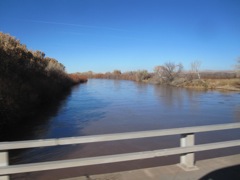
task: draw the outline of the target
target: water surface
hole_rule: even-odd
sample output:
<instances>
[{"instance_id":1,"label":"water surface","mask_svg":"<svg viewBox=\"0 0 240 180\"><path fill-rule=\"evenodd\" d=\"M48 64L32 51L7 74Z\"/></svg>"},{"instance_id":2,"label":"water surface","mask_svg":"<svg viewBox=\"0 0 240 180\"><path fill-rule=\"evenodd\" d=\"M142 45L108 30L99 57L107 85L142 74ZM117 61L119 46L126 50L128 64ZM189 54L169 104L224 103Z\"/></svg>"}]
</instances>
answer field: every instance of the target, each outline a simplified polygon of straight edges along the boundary
<instances>
[{"instance_id":1,"label":"water surface","mask_svg":"<svg viewBox=\"0 0 240 180\"><path fill-rule=\"evenodd\" d=\"M100 134L149 130L215 124L240 122L240 92L202 91L162 86L118 80L99 80L91 79L85 84L81 84L73 88L71 94L56 107L51 107L29 125L29 124L24 125L23 132L20 131L16 137L12 137L11 140L43 139ZM175 147L179 145L179 136L171 136L169 137L162 137L110 142L88 144L69 146L30 149L18 151L11 151L10 156L11 164L35 162L50 160L56 160L70 158L77 158L120 153L124 153L147 150ZM132 169L163 165L167 163L176 163L179 157L169 157L167 158L159 158L142 161L135 161L128 163L122 163L81 168L74 168L65 171L59 170L47 172L29 173L14 176L15 179L28 178L43 179L50 179L75 176L80 175ZM231 131L226 131L197 134L196 139L197 143L204 143L227 140L239 139L240 135L239 129ZM240 152L238 148L232 148L218 151L213 151L197 154L197 159L201 159L237 153Z\"/></svg>"}]
</instances>

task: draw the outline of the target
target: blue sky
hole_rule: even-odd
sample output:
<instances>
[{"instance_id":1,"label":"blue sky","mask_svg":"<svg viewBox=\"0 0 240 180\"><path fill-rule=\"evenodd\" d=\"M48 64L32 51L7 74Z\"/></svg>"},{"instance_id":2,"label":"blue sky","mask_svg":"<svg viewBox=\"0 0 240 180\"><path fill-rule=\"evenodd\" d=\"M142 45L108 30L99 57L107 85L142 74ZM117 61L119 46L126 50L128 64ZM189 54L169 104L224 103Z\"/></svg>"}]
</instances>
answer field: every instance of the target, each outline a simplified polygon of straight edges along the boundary
<instances>
[{"instance_id":1,"label":"blue sky","mask_svg":"<svg viewBox=\"0 0 240 180\"><path fill-rule=\"evenodd\" d=\"M181 62L184 66L185 70L189 70L191 62L196 60L201 61L201 70L229 70L233 69L237 59L240 55L240 0L0 0L0 31L10 34L18 39L30 49L35 50L40 50L46 53L46 56L55 58L60 62L65 65L68 72L83 72L91 70L95 72L105 72L117 69L125 71L145 69L151 72L155 66L164 64L166 62L173 62L177 63Z\"/></svg>"}]
</instances>

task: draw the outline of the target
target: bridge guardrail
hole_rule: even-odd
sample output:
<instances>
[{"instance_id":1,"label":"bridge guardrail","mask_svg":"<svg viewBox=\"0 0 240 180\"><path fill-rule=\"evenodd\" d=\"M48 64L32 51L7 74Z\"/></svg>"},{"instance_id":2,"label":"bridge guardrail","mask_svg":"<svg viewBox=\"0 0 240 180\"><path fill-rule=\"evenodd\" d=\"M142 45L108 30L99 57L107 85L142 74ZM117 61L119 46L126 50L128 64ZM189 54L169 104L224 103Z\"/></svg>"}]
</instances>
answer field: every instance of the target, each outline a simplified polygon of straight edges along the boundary
<instances>
[{"instance_id":1,"label":"bridge guardrail","mask_svg":"<svg viewBox=\"0 0 240 180\"><path fill-rule=\"evenodd\" d=\"M76 137L61 138L57 139L33 140L26 141L6 142L0 142L0 180L8 180L10 174L30 172L48 170L82 166L93 165L117 162L151 158L164 156L175 155L180 155L180 161L179 166L187 171L199 169L195 166L194 153L196 152L217 149L231 147L240 146L240 140L236 140L213 143L196 145L194 141L195 137L195 133L214 131L234 129L240 128L240 123L227 123L229 124L224 124L200 126L179 128L159 130L120 133L100 135L96 135ZM171 135L181 135L180 140L180 147L166 149L120 154L85 158L65 160L36 163L23 164L19 165L8 165L8 150L28 148L33 148L50 146L67 145L98 142L109 141L123 140L141 138L145 138L163 136L169 136Z\"/></svg>"}]
</instances>

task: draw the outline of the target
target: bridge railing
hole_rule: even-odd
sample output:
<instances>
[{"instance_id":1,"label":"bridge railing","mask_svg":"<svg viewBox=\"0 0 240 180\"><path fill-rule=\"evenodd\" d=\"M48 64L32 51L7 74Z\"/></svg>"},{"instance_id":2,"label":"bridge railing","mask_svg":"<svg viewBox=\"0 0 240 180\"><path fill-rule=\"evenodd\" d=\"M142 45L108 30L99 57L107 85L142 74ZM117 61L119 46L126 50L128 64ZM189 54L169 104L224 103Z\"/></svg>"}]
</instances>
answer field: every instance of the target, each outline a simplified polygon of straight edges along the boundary
<instances>
[{"instance_id":1,"label":"bridge railing","mask_svg":"<svg viewBox=\"0 0 240 180\"><path fill-rule=\"evenodd\" d=\"M205 144L195 145L194 138L195 140L195 133L214 131L234 129L240 128L240 123L229 123L227 124L209 125L203 126L189 127L169 129L144 131L98 135L85 136L54 139L36 140L23 141L11 142L0 142L0 180L8 180L11 174L31 172L57 169L101 164L119 162L151 158L164 156L175 155L180 155L180 161L179 166L187 171L199 169L195 165L194 154L195 152L211 150L230 147L240 146L240 140L235 140ZM15 149L34 148L41 147L65 145L69 145L87 143L110 141L125 140L130 139L154 137L163 136L169 136L171 135L181 135L180 140L180 147L165 149L146 151L130 153L103 156L74 159L54 161L16 165L9 165L8 160L8 151Z\"/></svg>"}]
</instances>

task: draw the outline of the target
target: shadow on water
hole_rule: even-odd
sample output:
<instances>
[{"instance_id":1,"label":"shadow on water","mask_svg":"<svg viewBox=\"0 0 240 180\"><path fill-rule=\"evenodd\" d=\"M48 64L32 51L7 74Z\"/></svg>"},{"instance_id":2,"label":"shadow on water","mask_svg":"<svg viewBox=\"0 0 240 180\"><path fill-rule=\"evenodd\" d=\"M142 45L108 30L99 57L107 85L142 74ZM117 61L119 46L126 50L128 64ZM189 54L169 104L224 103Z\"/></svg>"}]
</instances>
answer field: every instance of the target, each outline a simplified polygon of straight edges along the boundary
<instances>
[{"instance_id":1,"label":"shadow on water","mask_svg":"<svg viewBox=\"0 0 240 180\"><path fill-rule=\"evenodd\" d=\"M36 110L34 110L34 114L29 118L28 119L24 119L19 123L15 126L11 127L7 127L6 131L1 133L0 137L0 141L11 141L26 140L35 139L37 136L40 137L48 131L49 117L55 116L58 112L61 107L65 102L67 97L70 95L71 91L68 91L62 95L58 101L54 101L41 107Z\"/></svg>"},{"instance_id":2,"label":"shadow on water","mask_svg":"<svg viewBox=\"0 0 240 180\"><path fill-rule=\"evenodd\" d=\"M63 95L59 101L48 104L41 108L36 111L33 118L24 121L24 123L18 125L18 127L13 129L9 132L2 135L1 137L1 141L14 141L25 140L44 139L65 137L78 136L84 135L81 130L91 122L96 121L104 117L104 112L96 110L107 105L105 102L92 96L88 94L83 95L86 84L79 84L81 85L74 86L71 91ZM10 164L19 164L26 163L39 162L47 160L55 160L60 159L70 151L75 148L81 148L81 145L77 146L63 146L51 147L35 148L16 150L12 150L9 152L10 160ZM79 102L84 100L84 103Z\"/></svg>"},{"instance_id":3,"label":"shadow on water","mask_svg":"<svg viewBox=\"0 0 240 180\"><path fill-rule=\"evenodd\" d=\"M36 111L35 112L32 118L26 119L20 124L15 128L12 128L10 132L3 134L5 135L1 137L1 141L16 141L23 140L42 139L46 135L49 130L49 125L51 122L51 118L49 117L53 117L56 116L61 108L66 102L67 98L71 93L71 91L69 91L62 95L60 99L57 101L52 102L43 106ZM26 163L33 162L40 159L42 157L41 155L43 151L46 154L50 154L47 152L52 150L51 146L50 148L27 149L15 150L11 150L9 153L9 163L12 164ZM27 154L30 158L26 159Z\"/></svg>"}]
</instances>

